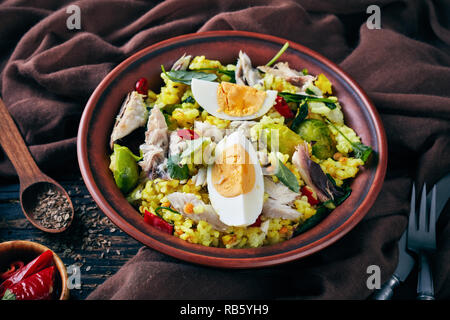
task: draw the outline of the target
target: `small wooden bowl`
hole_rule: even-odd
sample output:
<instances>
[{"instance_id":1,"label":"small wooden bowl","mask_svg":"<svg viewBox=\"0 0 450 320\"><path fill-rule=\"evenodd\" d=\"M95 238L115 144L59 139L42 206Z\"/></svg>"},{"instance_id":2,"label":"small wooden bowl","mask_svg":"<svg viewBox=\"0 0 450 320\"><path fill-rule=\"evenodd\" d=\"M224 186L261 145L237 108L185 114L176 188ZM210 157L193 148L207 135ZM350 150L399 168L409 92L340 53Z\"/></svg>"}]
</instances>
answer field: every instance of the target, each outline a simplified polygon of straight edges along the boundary
<instances>
[{"instance_id":1,"label":"small wooden bowl","mask_svg":"<svg viewBox=\"0 0 450 320\"><path fill-rule=\"evenodd\" d=\"M31 261L44 252L50 249L45 246L35 242L18 240L16 241L11 241L0 243L0 269L3 269L11 263L18 260L23 261L25 264ZM59 294L59 300L68 300L69 296L69 290L67 285L68 279L66 268L61 259L53 251L53 262L58 271L55 281L55 287Z\"/></svg>"}]
</instances>

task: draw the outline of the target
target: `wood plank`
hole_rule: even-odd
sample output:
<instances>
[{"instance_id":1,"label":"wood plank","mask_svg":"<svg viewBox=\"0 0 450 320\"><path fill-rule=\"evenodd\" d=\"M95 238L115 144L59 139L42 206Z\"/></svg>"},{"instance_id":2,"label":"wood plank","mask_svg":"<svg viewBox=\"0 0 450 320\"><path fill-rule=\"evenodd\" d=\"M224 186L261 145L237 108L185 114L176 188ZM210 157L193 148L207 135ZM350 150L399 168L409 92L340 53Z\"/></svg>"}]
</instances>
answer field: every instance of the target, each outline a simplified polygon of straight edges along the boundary
<instances>
[{"instance_id":1,"label":"wood plank","mask_svg":"<svg viewBox=\"0 0 450 320\"><path fill-rule=\"evenodd\" d=\"M0 185L0 241L21 240L35 241L47 246L60 256L66 266L76 264L80 266L81 276L81 289L71 289L71 299L84 299L98 286L114 273L135 254L142 245L112 224L109 220L98 208L88 192L81 179L59 181L70 195L75 208L74 224L63 234L55 235L47 234L35 228L24 218L19 201L19 184Z\"/></svg>"}]
</instances>

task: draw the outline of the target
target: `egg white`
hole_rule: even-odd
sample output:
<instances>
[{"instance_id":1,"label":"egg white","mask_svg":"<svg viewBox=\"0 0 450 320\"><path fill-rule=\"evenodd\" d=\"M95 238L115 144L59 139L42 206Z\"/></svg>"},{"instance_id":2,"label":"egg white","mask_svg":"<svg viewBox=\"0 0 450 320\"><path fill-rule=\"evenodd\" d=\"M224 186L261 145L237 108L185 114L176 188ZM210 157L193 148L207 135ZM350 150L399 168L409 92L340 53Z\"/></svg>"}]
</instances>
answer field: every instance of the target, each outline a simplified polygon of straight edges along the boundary
<instances>
[{"instance_id":1,"label":"egg white","mask_svg":"<svg viewBox=\"0 0 450 320\"><path fill-rule=\"evenodd\" d=\"M215 150L216 159L220 159L222 154L223 150L236 144L240 144L247 152L255 171L255 183L252 190L248 193L229 198L223 196L216 190L212 180L212 169L215 164L208 166L207 177L207 183L210 201L213 207L218 214L221 221L230 226L247 226L254 223L262 211L264 195L264 186L262 170L256 152L248 139L236 132L221 140L218 144Z\"/></svg>"},{"instance_id":2,"label":"egg white","mask_svg":"<svg viewBox=\"0 0 450 320\"><path fill-rule=\"evenodd\" d=\"M254 114L246 116L239 117L231 116L219 111L219 106L217 100L217 91L219 84L218 82L214 82L197 79L193 78L191 82L191 89L194 98L199 104L203 108L211 114L219 118L227 120L249 120L261 117L269 111L271 107L275 104L275 100L277 96L277 91L273 90L266 90L266 97L262 105L258 111Z\"/></svg>"}]
</instances>

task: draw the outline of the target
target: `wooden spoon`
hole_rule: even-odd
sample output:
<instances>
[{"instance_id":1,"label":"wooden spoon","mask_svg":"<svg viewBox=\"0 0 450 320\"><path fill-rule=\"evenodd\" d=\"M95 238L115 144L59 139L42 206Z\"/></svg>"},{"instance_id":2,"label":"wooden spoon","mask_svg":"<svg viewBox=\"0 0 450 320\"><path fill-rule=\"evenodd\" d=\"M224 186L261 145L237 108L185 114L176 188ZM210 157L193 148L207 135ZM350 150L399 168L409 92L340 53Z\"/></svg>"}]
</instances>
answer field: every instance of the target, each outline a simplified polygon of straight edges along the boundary
<instances>
[{"instance_id":1,"label":"wooden spoon","mask_svg":"<svg viewBox=\"0 0 450 320\"><path fill-rule=\"evenodd\" d=\"M73 205L69 196L62 186L41 171L32 157L18 129L1 98L0 99L0 143L16 170L20 180L20 203L25 216L35 227L43 231L51 233L57 233L65 231L73 221L74 211ZM39 203L38 197L49 190L51 190L64 196L70 206L70 217L62 228L49 228L42 226L34 216L33 211Z\"/></svg>"}]
</instances>

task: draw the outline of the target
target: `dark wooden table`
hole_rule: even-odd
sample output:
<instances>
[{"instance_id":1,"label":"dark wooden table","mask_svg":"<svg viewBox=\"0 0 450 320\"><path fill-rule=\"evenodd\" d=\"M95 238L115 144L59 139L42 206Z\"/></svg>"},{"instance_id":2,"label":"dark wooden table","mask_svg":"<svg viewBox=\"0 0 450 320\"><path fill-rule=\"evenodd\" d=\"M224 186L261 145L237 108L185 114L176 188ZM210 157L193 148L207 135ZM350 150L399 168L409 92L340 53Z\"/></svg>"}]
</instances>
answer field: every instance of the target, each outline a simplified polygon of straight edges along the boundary
<instances>
[{"instance_id":1,"label":"dark wooden table","mask_svg":"<svg viewBox=\"0 0 450 320\"><path fill-rule=\"evenodd\" d=\"M66 266L76 265L80 266L81 276L81 288L70 290L71 299L84 299L99 285L118 270L122 265L135 255L142 245L117 228L98 208L88 192L81 178L76 178L59 181L70 195L75 208L75 215L73 225L65 232L58 235L47 234L33 227L25 218L21 210L19 200L19 184L0 185L0 242L14 240L27 240L40 243L50 248L60 256ZM411 277L395 291L394 299L414 299L417 280L417 268L415 268Z\"/></svg>"},{"instance_id":2,"label":"dark wooden table","mask_svg":"<svg viewBox=\"0 0 450 320\"><path fill-rule=\"evenodd\" d=\"M70 195L75 208L74 222L66 232L57 235L47 234L35 228L25 218L22 212L19 201L19 184L0 185L0 242L14 240L27 240L40 243L48 247L58 254L66 266L76 265L80 267L81 275L81 288L70 290L71 299L83 299L110 276L116 272L127 261L134 256L142 245L113 225L109 220L98 208L88 192L81 178L59 181L66 189Z\"/></svg>"}]
</instances>

